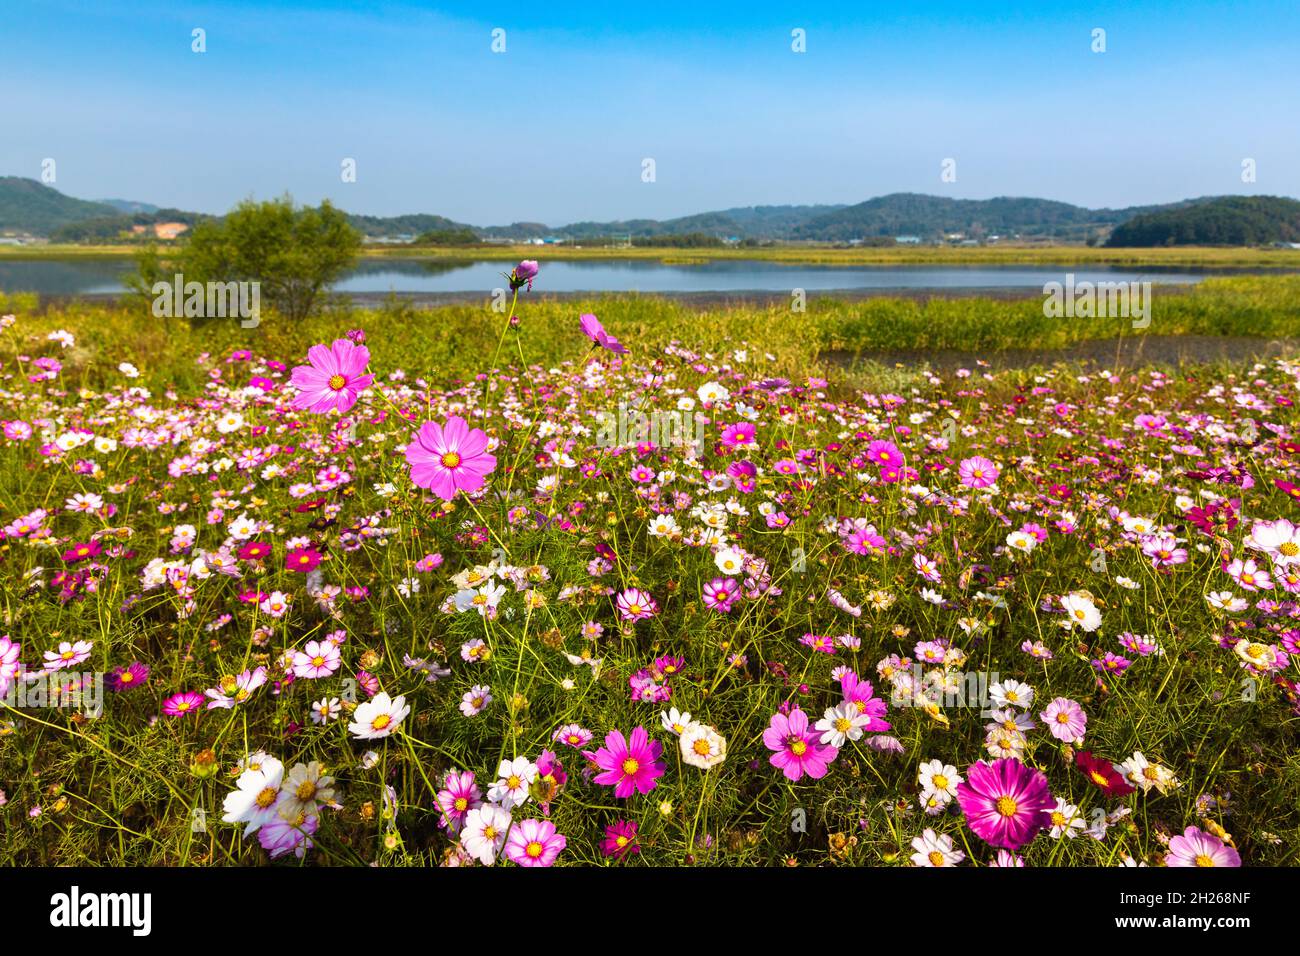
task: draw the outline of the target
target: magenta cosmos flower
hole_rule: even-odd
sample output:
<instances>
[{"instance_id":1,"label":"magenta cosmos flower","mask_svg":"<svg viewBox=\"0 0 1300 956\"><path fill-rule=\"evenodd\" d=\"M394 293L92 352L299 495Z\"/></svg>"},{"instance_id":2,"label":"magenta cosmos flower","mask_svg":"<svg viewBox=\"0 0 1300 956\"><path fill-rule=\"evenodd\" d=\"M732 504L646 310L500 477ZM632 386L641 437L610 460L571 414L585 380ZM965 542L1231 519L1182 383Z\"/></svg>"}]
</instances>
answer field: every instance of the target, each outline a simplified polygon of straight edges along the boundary
<instances>
[{"instance_id":1,"label":"magenta cosmos flower","mask_svg":"<svg viewBox=\"0 0 1300 956\"><path fill-rule=\"evenodd\" d=\"M469 428L463 418L452 416L443 426L431 421L421 426L414 439L405 449L406 459L411 468L411 477L415 484L430 490L445 500L452 500L457 491L474 492L483 486L486 476L495 469L496 458L486 452L488 437L482 430Z\"/></svg>"},{"instance_id":2,"label":"magenta cosmos flower","mask_svg":"<svg viewBox=\"0 0 1300 956\"><path fill-rule=\"evenodd\" d=\"M580 318L580 326L583 332L594 344L617 354L626 354L628 350L619 340L607 332L598 318L593 314L582 314Z\"/></svg>"},{"instance_id":3,"label":"magenta cosmos flower","mask_svg":"<svg viewBox=\"0 0 1300 956\"><path fill-rule=\"evenodd\" d=\"M1050 813L1056 804L1049 791L1046 776L1013 758L995 760L992 766L982 760L969 768L966 781L957 785L957 797L969 827L981 839L992 846L1015 851L1031 841L1038 832L1050 823Z\"/></svg>"},{"instance_id":4,"label":"magenta cosmos flower","mask_svg":"<svg viewBox=\"0 0 1300 956\"><path fill-rule=\"evenodd\" d=\"M1165 859L1166 865L1172 867L1241 867L1241 861L1239 853L1211 834L1201 831L1197 826L1188 826L1182 835L1172 837L1169 843L1169 851Z\"/></svg>"},{"instance_id":5,"label":"magenta cosmos flower","mask_svg":"<svg viewBox=\"0 0 1300 956\"><path fill-rule=\"evenodd\" d=\"M763 731L763 743L774 752L769 759L772 765L782 770L786 777L797 781L805 774L817 780L826 774L829 764L833 762L838 752L834 746L820 744L821 731L810 730L807 717L802 710L796 708L788 715L778 713L773 715L768 728Z\"/></svg>"},{"instance_id":6,"label":"magenta cosmos flower","mask_svg":"<svg viewBox=\"0 0 1300 956\"><path fill-rule=\"evenodd\" d=\"M728 577L717 577L703 585L702 592L703 603L710 609L724 614L729 613L733 604L739 597L740 587L735 579Z\"/></svg>"},{"instance_id":7,"label":"magenta cosmos flower","mask_svg":"<svg viewBox=\"0 0 1300 956\"><path fill-rule=\"evenodd\" d=\"M635 792L645 794L656 787L655 780L665 773L665 764L660 759L663 744L649 739L645 727L637 726L626 740L619 730L612 730L606 735L604 746L593 752L583 751L603 772L594 778L594 783L615 787L614 795L619 798L628 798Z\"/></svg>"},{"instance_id":8,"label":"magenta cosmos flower","mask_svg":"<svg viewBox=\"0 0 1300 956\"><path fill-rule=\"evenodd\" d=\"M884 440L875 440L868 445L866 457L884 469L897 470L904 466L904 456L894 443Z\"/></svg>"},{"instance_id":9,"label":"magenta cosmos flower","mask_svg":"<svg viewBox=\"0 0 1300 956\"><path fill-rule=\"evenodd\" d=\"M360 392L372 385L373 375L363 374L370 360L369 350L346 339L338 339L328 348L322 344L312 346L308 351L308 365L295 366L291 374L291 382L298 391L292 402L295 407L322 414L337 408L340 413L346 413L356 402Z\"/></svg>"},{"instance_id":10,"label":"magenta cosmos flower","mask_svg":"<svg viewBox=\"0 0 1300 956\"><path fill-rule=\"evenodd\" d=\"M983 456L976 456L961 461L959 468L959 474L962 484L968 487L978 489L990 486L996 482L1000 475L1000 471L995 463Z\"/></svg>"},{"instance_id":11,"label":"magenta cosmos flower","mask_svg":"<svg viewBox=\"0 0 1300 956\"><path fill-rule=\"evenodd\" d=\"M163 704L163 713L168 716L184 716L192 713L196 714L200 712L204 699L202 695L193 691L185 691L173 695L165 700Z\"/></svg>"}]
</instances>

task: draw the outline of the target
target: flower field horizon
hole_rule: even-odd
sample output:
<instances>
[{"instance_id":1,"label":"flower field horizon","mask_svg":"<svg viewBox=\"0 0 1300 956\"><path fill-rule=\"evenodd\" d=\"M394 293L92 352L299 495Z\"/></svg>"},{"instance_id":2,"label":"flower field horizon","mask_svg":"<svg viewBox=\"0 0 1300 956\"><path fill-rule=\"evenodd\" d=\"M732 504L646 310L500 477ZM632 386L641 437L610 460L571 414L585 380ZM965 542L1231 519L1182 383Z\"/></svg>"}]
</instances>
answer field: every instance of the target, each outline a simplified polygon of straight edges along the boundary
<instances>
[{"instance_id":1,"label":"flower field horizon","mask_svg":"<svg viewBox=\"0 0 1300 956\"><path fill-rule=\"evenodd\" d=\"M16 308L0 322L0 581L0 861L28 865L965 866L1274 866L1300 863L1300 516L1299 359L1167 368L837 369L819 361L822 350L872 342L929 348L960 340L959 315L975 348L1002 348L1032 326L1031 308L1010 302L827 305L798 332L782 309L702 315L665 303L529 304L546 269L524 261L507 277L515 298L507 314L449 307L427 326L402 313L325 312L298 326L131 328L127 310ZM1170 306L1170 331L1294 333L1294 278L1214 280ZM1058 327L1048 346L1078 338Z\"/></svg>"}]
</instances>

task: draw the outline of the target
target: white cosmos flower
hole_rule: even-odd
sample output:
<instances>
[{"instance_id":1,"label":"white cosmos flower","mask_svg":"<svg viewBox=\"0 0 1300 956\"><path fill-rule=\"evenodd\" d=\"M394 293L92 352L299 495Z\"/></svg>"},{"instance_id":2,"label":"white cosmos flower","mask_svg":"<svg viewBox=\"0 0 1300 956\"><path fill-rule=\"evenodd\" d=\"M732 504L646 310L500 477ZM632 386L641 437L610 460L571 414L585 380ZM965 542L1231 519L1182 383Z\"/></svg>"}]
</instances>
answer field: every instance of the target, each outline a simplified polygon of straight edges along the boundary
<instances>
[{"instance_id":1,"label":"white cosmos flower","mask_svg":"<svg viewBox=\"0 0 1300 956\"><path fill-rule=\"evenodd\" d=\"M945 834L938 834L932 829L928 828L919 836L912 839L911 844L915 852L909 856L913 864L919 867L948 867L957 865L966 858L964 852L955 848L952 839Z\"/></svg>"},{"instance_id":2,"label":"white cosmos flower","mask_svg":"<svg viewBox=\"0 0 1300 956\"><path fill-rule=\"evenodd\" d=\"M726 756L726 740L713 727L696 722L688 725L678 740L683 762L702 770L707 770L722 763Z\"/></svg>"},{"instance_id":3,"label":"white cosmos flower","mask_svg":"<svg viewBox=\"0 0 1300 956\"><path fill-rule=\"evenodd\" d=\"M410 709L402 695L392 700L386 692L381 692L372 699L358 706L354 712L349 728L355 739L376 739L385 737L392 733L409 713Z\"/></svg>"},{"instance_id":4,"label":"white cosmos flower","mask_svg":"<svg viewBox=\"0 0 1300 956\"><path fill-rule=\"evenodd\" d=\"M530 800L529 788L538 775L538 767L525 757L519 757L512 760L502 760L498 769L498 780L493 783L488 792L489 801L498 804L505 810L510 810Z\"/></svg>"},{"instance_id":5,"label":"white cosmos flower","mask_svg":"<svg viewBox=\"0 0 1300 956\"><path fill-rule=\"evenodd\" d=\"M489 804L485 804L468 811L463 822L460 836L462 848L470 855L486 866L492 866L503 844L512 822L511 814L505 809Z\"/></svg>"},{"instance_id":6,"label":"white cosmos flower","mask_svg":"<svg viewBox=\"0 0 1300 956\"><path fill-rule=\"evenodd\" d=\"M681 712L674 706L668 710L661 712L661 724L666 731L678 735L682 734L692 722L692 715L688 712Z\"/></svg>"},{"instance_id":7,"label":"white cosmos flower","mask_svg":"<svg viewBox=\"0 0 1300 956\"><path fill-rule=\"evenodd\" d=\"M249 758L252 767L243 771L238 779L235 790L230 792L223 801L223 823L247 823L243 836L246 838L276 817L275 809L283 776L284 766L279 760L265 755L256 755L258 759Z\"/></svg>"},{"instance_id":8,"label":"white cosmos flower","mask_svg":"<svg viewBox=\"0 0 1300 956\"><path fill-rule=\"evenodd\" d=\"M1071 628L1077 627L1086 632L1094 632L1100 627L1102 620L1101 614L1091 599L1079 592L1072 592L1060 600L1065 612Z\"/></svg>"},{"instance_id":9,"label":"white cosmos flower","mask_svg":"<svg viewBox=\"0 0 1300 956\"><path fill-rule=\"evenodd\" d=\"M742 572L744 565L744 559L740 552L730 548L724 548L715 555L715 565L724 575L735 576Z\"/></svg>"}]
</instances>

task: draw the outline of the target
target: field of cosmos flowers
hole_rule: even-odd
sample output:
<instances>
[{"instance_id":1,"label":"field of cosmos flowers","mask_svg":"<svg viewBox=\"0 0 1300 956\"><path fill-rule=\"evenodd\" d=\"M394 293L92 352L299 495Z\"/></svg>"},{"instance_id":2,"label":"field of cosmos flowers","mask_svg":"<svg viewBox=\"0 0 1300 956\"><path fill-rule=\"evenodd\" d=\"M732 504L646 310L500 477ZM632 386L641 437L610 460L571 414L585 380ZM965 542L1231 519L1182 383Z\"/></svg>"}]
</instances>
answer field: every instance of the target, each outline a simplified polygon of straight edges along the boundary
<instances>
[{"instance_id":1,"label":"field of cosmos flowers","mask_svg":"<svg viewBox=\"0 0 1300 956\"><path fill-rule=\"evenodd\" d=\"M1300 361L1210 367L923 372L899 392L771 371L767 344L743 337L647 346L608 316L574 313L559 331L570 354L551 365L530 360L530 327L509 314L486 313L496 348L472 355L476 375L371 360L375 331L345 326L298 355L243 348L194 354L200 385L149 384L149 367L98 355L113 372L98 386L69 380L63 359L82 333L73 320L47 335L20 313L0 319L0 601L0 861L31 864L572 866L576 865L1173 866L1295 865L1300 834L1300 446L1296 410ZM525 261L508 276L517 301L546 275Z\"/></svg>"}]
</instances>

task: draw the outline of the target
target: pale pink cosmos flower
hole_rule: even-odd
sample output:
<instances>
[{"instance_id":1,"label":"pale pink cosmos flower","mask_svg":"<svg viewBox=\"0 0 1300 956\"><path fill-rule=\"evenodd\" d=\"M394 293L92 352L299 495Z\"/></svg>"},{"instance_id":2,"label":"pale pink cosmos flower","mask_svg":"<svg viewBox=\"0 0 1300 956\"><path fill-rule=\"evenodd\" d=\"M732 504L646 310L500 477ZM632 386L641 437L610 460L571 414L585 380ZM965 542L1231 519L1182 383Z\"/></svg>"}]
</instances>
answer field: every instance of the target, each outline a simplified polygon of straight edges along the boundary
<instances>
[{"instance_id":1,"label":"pale pink cosmos flower","mask_svg":"<svg viewBox=\"0 0 1300 956\"><path fill-rule=\"evenodd\" d=\"M303 649L295 654L293 662L293 672L295 677L306 679L316 679L326 677L334 673L340 667L341 657L338 645L328 640L308 642Z\"/></svg>"},{"instance_id":2,"label":"pale pink cosmos flower","mask_svg":"<svg viewBox=\"0 0 1300 956\"><path fill-rule=\"evenodd\" d=\"M45 667L52 671L76 666L89 658L93 647L92 642L78 641L74 643L61 642L56 651L44 651Z\"/></svg>"},{"instance_id":3,"label":"pale pink cosmos flower","mask_svg":"<svg viewBox=\"0 0 1300 956\"><path fill-rule=\"evenodd\" d=\"M1056 739L1069 743L1081 741L1085 733L1087 720L1086 714L1078 703L1065 697L1057 697L1051 701L1039 715L1051 733Z\"/></svg>"},{"instance_id":4,"label":"pale pink cosmos flower","mask_svg":"<svg viewBox=\"0 0 1300 956\"><path fill-rule=\"evenodd\" d=\"M1241 867L1241 861L1239 853L1211 834L1201 831L1197 826L1188 826L1182 835L1172 837L1169 843L1169 852L1165 859L1166 865L1172 867Z\"/></svg>"}]
</instances>

